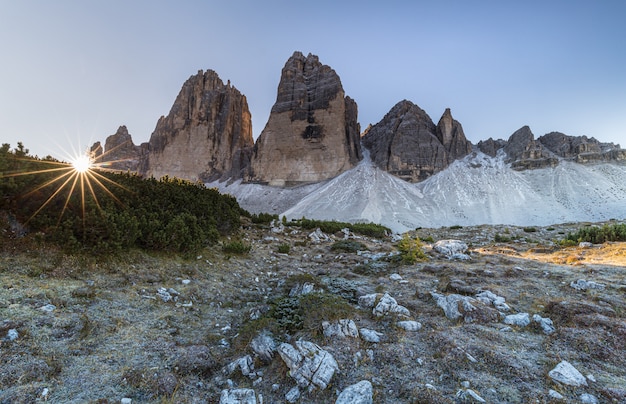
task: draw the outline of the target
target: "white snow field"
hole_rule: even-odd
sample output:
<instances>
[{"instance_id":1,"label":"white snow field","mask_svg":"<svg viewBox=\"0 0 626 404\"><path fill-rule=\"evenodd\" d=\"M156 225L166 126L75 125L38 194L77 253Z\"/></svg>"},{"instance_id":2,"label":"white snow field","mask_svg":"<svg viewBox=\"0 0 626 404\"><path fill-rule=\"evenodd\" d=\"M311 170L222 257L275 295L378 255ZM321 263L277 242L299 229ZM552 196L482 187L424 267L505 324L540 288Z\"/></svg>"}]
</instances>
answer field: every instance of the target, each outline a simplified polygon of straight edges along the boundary
<instances>
[{"instance_id":1,"label":"white snow field","mask_svg":"<svg viewBox=\"0 0 626 404\"><path fill-rule=\"evenodd\" d=\"M420 183L412 184L397 178L375 167L364 149L364 158L358 166L328 181L292 188L279 188L254 184L215 182L206 185L236 197L243 208L254 213L265 212L293 218L305 218L354 222L370 222L382 224L399 233L421 227L436 227L457 225L504 224L524 226L542 226L568 222L601 221L626 218L626 165L608 163L584 165L562 160L557 167L522 171L515 171L504 163L505 154L493 158L477 151L455 162L445 170Z\"/></svg>"}]
</instances>

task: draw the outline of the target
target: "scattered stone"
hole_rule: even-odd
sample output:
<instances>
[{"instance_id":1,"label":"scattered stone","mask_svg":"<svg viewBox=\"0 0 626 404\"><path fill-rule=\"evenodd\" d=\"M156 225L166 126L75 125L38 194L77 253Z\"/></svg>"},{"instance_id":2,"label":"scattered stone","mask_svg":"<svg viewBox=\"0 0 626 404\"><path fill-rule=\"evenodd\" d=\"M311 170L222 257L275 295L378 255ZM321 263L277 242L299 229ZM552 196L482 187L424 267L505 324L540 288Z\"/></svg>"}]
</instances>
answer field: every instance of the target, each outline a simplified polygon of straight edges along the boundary
<instances>
[{"instance_id":1,"label":"scattered stone","mask_svg":"<svg viewBox=\"0 0 626 404\"><path fill-rule=\"evenodd\" d=\"M223 390L221 393L219 404L257 404L256 394L254 390L250 389L243 388L241 389L233 389Z\"/></svg>"},{"instance_id":2,"label":"scattered stone","mask_svg":"<svg viewBox=\"0 0 626 404\"><path fill-rule=\"evenodd\" d=\"M373 390L371 382L364 380L359 382L348 387L341 392L336 401L335 404L369 404L373 403Z\"/></svg>"},{"instance_id":3,"label":"scattered stone","mask_svg":"<svg viewBox=\"0 0 626 404\"><path fill-rule=\"evenodd\" d=\"M386 292L373 310L373 314L378 317L380 317L389 314L395 314L408 317L410 313L408 309L402 306L398 305L397 301L393 298Z\"/></svg>"},{"instance_id":4,"label":"scattered stone","mask_svg":"<svg viewBox=\"0 0 626 404\"><path fill-rule=\"evenodd\" d=\"M18 331L15 329L9 329L5 338L5 340L10 341L15 341L17 338L18 340L19 335Z\"/></svg>"},{"instance_id":5,"label":"scattered stone","mask_svg":"<svg viewBox=\"0 0 626 404\"><path fill-rule=\"evenodd\" d=\"M276 350L276 344L271 334L267 331L263 331L251 341L250 345L255 354L264 362L266 363L270 363Z\"/></svg>"},{"instance_id":6,"label":"scattered stone","mask_svg":"<svg viewBox=\"0 0 626 404\"><path fill-rule=\"evenodd\" d=\"M459 240L440 240L433 245L433 249L439 253L443 255L449 259L459 259L463 260L471 258L466 254L468 248L467 244Z\"/></svg>"},{"instance_id":7,"label":"scattered stone","mask_svg":"<svg viewBox=\"0 0 626 404\"><path fill-rule=\"evenodd\" d=\"M158 374L156 380L157 390L160 394L170 396L175 392L179 384L179 382L173 372L167 371Z\"/></svg>"},{"instance_id":8,"label":"scattered stone","mask_svg":"<svg viewBox=\"0 0 626 404\"><path fill-rule=\"evenodd\" d=\"M246 356L239 358L227 365L225 369L227 374L230 375L238 369L240 370L243 376L256 377L256 373L254 373L254 363L252 358L250 355L246 355Z\"/></svg>"},{"instance_id":9,"label":"scattered stone","mask_svg":"<svg viewBox=\"0 0 626 404\"><path fill-rule=\"evenodd\" d=\"M293 403L297 402L301 395L300 389L299 389L297 385L289 390L285 396L285 398L289 403Z\"/></svg>"},{"instance_id":10,"label":"scattered stone","mask_svg":"<svg viewBox=\"0 0 626 404\"><path fill-rule=\"evenodd\" d=\"M464 296L456 294L444 295L434 292L430 292L431 296L436 300L438 306L442 308L446 317L452 320L457 320L462 318L467 323L476 321L481 322L487 322L498 321L500 316L499 311L487 306L483 302L468 296Z\"/></svg>"},{"instance_id":11,"label":"scattered stone","mask_svg":"<svg viewBox=\"0 0 626 404\"><path fill-rule=\"evenodd\" d=\"M285 228L284 224L280 221L275 219L271 221L270 227L272 232L275 233L279 234L284 232Z\"/></svg>"},{"instance_id":12,"label":"scattered stone","mask_svg":"<svg viewBox=\"0 0 626 404\"><path fill-rule=\"evenodd\" d=\"M378 295L376 294L370 294L368 295L360 296L358 299L358 305L365 308L371 308L375 306Z\"/></svg>"},{"instance_id":13,"label":"scattered stone","mask_svg":"<svg viewBox=\"0 0 626 404\"><path fill-rule=\"evenodd\" d=\"M331 238L326 234L319 228L316 229L316 230L308 235L312 242L317 244L318 243L331 241Z\"/></svg>"},{"instance_id":14,"label":"scattered stone","mask_svg":"<svg viewBox=\"0 0 626 404\"><path fill-rule=\"evenodd\" d=\"M462 400L470 400L474 402L483 403L487 402L481 397L475 391L471 389L465 389L463 390L459 390L456 395L456 396Z\"/></svg>"},{"instance_id":15,"label":"scattered stone","mask_svg":"<svg viewBox=\"0 0 626 404\"><path fill-rule=\"evenodd\" d=\"M586 404L598 404L599 401L598 400L594 395L586 393L583 393L580 397L581 403Z\"/></svg>"},{"instance_id":16,"label":"scattered stone","mask_svg":"<svg viewBox=\"0 0 626 404\"><path fill-rule=\"evenodd\" d=\"M122 398L120 401L121 404L130 404L132 403L132 399L130 398Z\"/></svg>"},{"instance_id":17,"label":"scattered stone","mask_svg":"<svg viewBox=\"0 0 626 404\"><path fill-rule=\"evenodd\" d=\"M368 342L375 343L379 343L381 339L381 338L384 334L377 332L377 331L365 328L362 328L358 331L360 331L360 335L362 339Z\"/></svg>"},{"instance_id":18,"label":"scattered stone","mask_svg":"<svg viewBox=\"0 0 626 404\"><path fill-rule=\"evenodd\" d=\"M579 280L569 283L571 287L577 290L585 291L591 289L600 290L604 290L606 286L606 285L594 282L595 281L587 281L583 279L579 279Z\"/></svg>"},{"instance_id":19,"label":"scattered stone","mask_svg":"<svg viewBox=\"0 0 626 404\"><path fill-rule=\"evenodd\" d=\"M593 374L588 374L586 377L588 381L595 383L596 381L596 380Z\"/></svg>"},{"instance_id":20,"label":"scattered stone","mask_svg":"<svg viewBox=\"0 0 626 404\"><path fill-rule=\"evenodd\" d=\"M466 389L470 388L470 384L471 385L469 381L462 381L461 384L462 387Z\"/></svg>"},{"instance_id":21,"label":"scattered stone","mask_svg":"<svg viewBox=\"0 0 626 404\"><path fill-rule=\"evenodd\" d=\"M476 294L476 298L486 304L493 305L498 311L506 312L510 311L510 307L505 302L505 298L497 295L490 291L486 290L480 292Z\"/></svg>"},{"instance_id":22,"label":"scattered stone","mask_svg":"<svg viewBox=\"0 0 626 404\"><path fill-rule=\"evenodd\" d=\"M549 335L555 332L556 330L551 319L549 318L544 318L537 314L533 315L533 321L538 324L542 329L544 333L544 334Z\"/></svg>"},{"instance_id":23,"label":"scattered stone","mask_svg":"<svg viewBox=\"0 0 626 404\"><path fill-rule=\"evenodd\" d=\"M580 242L579 245L580 248L591 248L593 247L593 243L589 242Z\"/></svg>"},{"instance_id":24,"label":"scattered stone","mask_svg":"<svg viewBox=\"0 0 626 404\"><path fill-rule=\"evenodd\" d=\"M550 389L548 393L548 396L553 399L558 400L565 400L565 397L561 394L554 390Z\"/></svg>"},{"instance_id":25,"label":"scattered stone","mask_svg":"<svg viewBox=\"0 0 626 404\"><path fill-rule=\"evenodd\" d=\"M525 327L529 325L531 321L528 313L519 313L517 314L507 315L504 319L504 323L510 325L514 325L520 327Z\"/></svg>"},{"instance_id":26,"label":"scattered stone","mask_svg":"<svg viewBox=\"0 0 626 404\"><path fill-rule=\"evenodd\" d=\"M399 281L403 279L402 276L396 273L389 275L389 277L390 279L395 281Z\"/></svg>"},{"instance_id":27,"label":"scattered stone","mask_svg":"<svg viewBox=\"0 0 626 404\"><path fill-rule=\"evenodd\" d=\"M298 283L290 290L289 295L290 297L294 297L309 294L314 292L315 290L315 285L311 283L306 282L302 284Z\"/></svg>"},{"instance_id":28,"label":"scattered stone","mask_svg":"<svg viewBox=\"0 0 626 404\"><path fill-rule=\"evenodd\" d=\"M406 320L408 321L403 321L397 322L397 326L406 331L417 331L421 329L422 327L421 323L420 323L416 321L410 321Z\"/></svg>"},{"instance_id":29,"label":"scattered stone","mask_svg":"<svg viewBox=\"0 0 626 404\"><path fill-rule=\"evenodd\" d=\"M568 361L563 360L553 369L548 373L549 377L556 381L567 385L576 387L583 386L587 386L587 382L584 376L572 365Z\"/></svg>"},{"instance_id":30,"label":"scattered stone","mask_svg":"<svg viewBox=\"0 0 626 404\"><path fill-rule=\"evenodd\" d=\"M49 390L48 388L44 388L41 393L40 396L42 400L46 401L48 400Z\"/></svg>"},{"instance_id":31,"label":"scattered stone","mask_svg":"<svg viewBox=\"0 0 626 404\"><path fill-rule=\"evenodd\" d=\"M45 305L38 308L38 309L45 312L53 312L55 309L56 311L56 306L51 304L47 304Z\"/></svg>"},{"instance_id":32,"label":"scattered stone","mask_svg":"<svg viewBox=\"0 0 626 404\"><path fill-rule=\"evenodd\" d=\"M322 324L323 332L326 337L329 338L337 336L338 337L347 337L358 338L359 334L357 327L353 320L346 319L342 319L337 322L331 323L325 320Z\"/></svg>"},{"instance_id":33,"label":"scattered stone","mask_svg":"<svg viewBox=\"0 0 626 404\"><path fill-rule=\"evenodd\" d=\"M186 285L190 284L191 281L189 279L185 279L180 282L184 285Z\"/></svg>"},{"instance_id":34,"label":"scattered stone","mask_svg":"<svg viewBox=\"0 0 626 404\"><path fill-rule=\"evenodd\" d=\"M290 370L289 375L294 378L300 387L308 387L311 392L316 386L323 390L327 387L334 374L338 369L338 364L332 355L315 344L304 340L295 341L295 346L287 343L282 343L278 348L278 352L285 363Z\"/></svg>"},{"instance_id":35,"label":"scattered stone","mask_svg":"<svg viewBox=\"0 0 626 404\"><path fill-rule=\"evenodd\" d=\"M159 298L164 302L166 303L171 301L175 301L173 296L168 290L168 289L162 287L158 289L156 293Z\"/></svg>"}]
</instances>

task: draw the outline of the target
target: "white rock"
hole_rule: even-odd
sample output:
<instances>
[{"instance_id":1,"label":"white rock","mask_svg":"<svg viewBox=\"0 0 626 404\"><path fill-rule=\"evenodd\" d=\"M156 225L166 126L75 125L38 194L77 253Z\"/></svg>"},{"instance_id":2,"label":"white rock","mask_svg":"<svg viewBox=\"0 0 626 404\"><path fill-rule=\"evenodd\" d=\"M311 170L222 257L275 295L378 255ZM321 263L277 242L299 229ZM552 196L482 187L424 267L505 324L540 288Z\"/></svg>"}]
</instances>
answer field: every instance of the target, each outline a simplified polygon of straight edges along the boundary
<instances>
[{"instance_id":1,"label":"white rock","mask_svg":"<svg viewBox=\"0 0 626 404\"><path fill-rule=\"evenodd\" d=\"M190 284L191 281L189 279L185 279L180 282L184 285L186 285Z\"/></svg>"},{"instance_id":2,"label":"white rock","mask_svg":"<svg viewBox=\"0 0 626 404\"><path fill-rule=\"evenodd\" d=\"M402 276L396 273L389 275L389 277L390 279L396 281L402 280Z\"/></svg>"},{"instance_id":3,"label":"white rock","mask_svg":"<svg viewBox=\"0 0 626 404\"><path fill-rule=\"evenodd\" d=\"M295 379L300 387L308 387L310 391L317 387L321 388L322 390L326 388L334 374L338 369L338 364L332 355L315 344L304 340L295 341L295 346L287 343L282 343L278 348L278 352L285 363L290 370L289 375Z\"/></svg>"},{"instance_id":4,"label":"white rock","mask_svg":"<svg viewBox=\"0 0 626 404\"><path fill-rule=\"evenodd\" d=\"M47 304L38 308L40 309L39 310L46 312L53 312L55 309L56 311L56 306L55 306L51 304Z\"/></svg>"},{"instance_id":5,"label":"white rock","mask_svg":"<svg viewBox=\"0 0 626 404\"><path fill-rule=\"evenodd\" d=\"M485 403L486 401L481 397L475 391L471 389L466 389L464 390L459 390L456 395L459 399L466 400L470 399L476 402L481 403Z\"/></svg>"},{"instance_id":6,"label":"white rock","mask_svg":"<svg viewBox=\"0 0 626 404\"><path fill-rule=\"evenodd\" d=\"M578 290L585 291L590 289L603 290L605 289L606 285L594 282L595 281L587 281L583 279L580 279L575 282L571 282L570 285L573 288Z\"/></svg>"},{"instance_id":7,"label":"white rock","mask_svg":"<svg viewBox=\"0 0 626 404\"><path fill-rule=\"evenodd\" d=\"M341 392L336 401L335 404L373 404L373 390L371 382L364 380L353 385L349 386Z\"/></svg>"},{"instance_id":8,"label":"white rock","mask_svg":"<svg viewBox=\"0 0 626 404\"><path fill-rule=\"evenodd\" d=\"M289 296L292 297L309 294L315 291L315 285L312 283L307 283L309 282L302 284L296 284L290 291Z\"/></svg>"},{"instance_id":9,"label":"white rock","mask_svg":"<svg viewBox=\"0 0 626 404\"><path fill-rule=\"evenodd\" d=\"M130 404L132 403L132 399L130 398L122 398L120 401L121 404Z\"/></svg>"},{"instance_id":10,"label":"white rock","mask_svg":"<svg viewBox=\"0 0 626 404\"><path fill-rule=\"evenodd\" d=\"M322 232L320 228L317 228L314 232L310 233L308 237L315 243L319 243L323 241L327 241L331 240L329 236Z\"/></svg>"},{"instance_id":11,"label":"white rock","mask_svg":"<svg viewBox=\"0 0 626 404\"><path fill-rule=\"evenodd\" d=\"M594 395L586 393L583 393L580 397L581 403L586 404L598 404L599 401L598 400Z\"/></svg>"},{"instance_id":12,"label":"white rock","mask_svg":"<svg viewBox=\"0 0 626 404\"><path fill-rule=\"evenodd\" d=\"M238 369L241 371L242 375L247 376L251 376L253 377L257 375L254 372L254 363L252 357L249 355L247 355L238 359L237 359L226 366L227 374L231 374Z\"/></svg>"},{"instance_id":13,"label":"white rock","mask_svg":"<svg viewBox=\"0 0 626 404\"><path fill-rule=\"evenodd\" d=\"M593 247L593 243L589 242L580 242L579 245L580 248L589 248Z\"/></svg>"},{"instance_id":14,"label":"white rock","mask_svg":"<svg viewBox=\"0 0 626 404\"><path fill-rule=\"evenodd\" d=\"M358 305L365 308L374 307L376 302L377 296L377 294L370 294L368 295L360 296L358 299Z\"/></svg>"},{"instance_id":15,"label":"white rock","mask_svg":"<svg viewBox=\"0 0 626 404\"><path fill-rule=\"evenodd\" d=\"M565 398L565 397L556 391L551 389L550 389L548 393L549 397L554 399L557 400L564 400Z\"/></svg>"},{"instance_id":16,"label":"white rock","mask_svg":"<svg viewBox=\"0 0 626 404\"><path fill-rule=\"evenodd\" d=\"M556 331L552 321L550 318L544 318L537 314L533 315L533 321L534 321L539 324L542 329L544 333L544 334L549 335L555 332Z\"/></svg>"},{"instance_id":17,"label":"white rock","mask_svg":"<svg viewBox=\"0 0 626 404\"><path fill-rule=\"evenodd\" d=\"M498 310L504 312L510 311L510 307L505 303L505 298L497 295L491 291L485 290L487 291L482 291L476 294L476 298L484 303L492 305Z\"/></svg>"},{"instance_id":18,"label":"white rock","mask_svg":"<svg viewBox=\"0 0 626 404\"><path fill-rule=\"evenodd\" d=\"M381 338L384 334L377 332L377 331L365 328L362 328L358 331L360 331L360 335L362 339L368 342L375 343L379 343Z\"/></svg>"},{"instance_id":19,"label":"white rock","mask_svg":"<svg viewBox=\"0 0 626 404\"><path fill-rule=\"evenodd\" d=\"M49 389L47 388L43 388L42 393L41 391L40 397L45 401L47 401L49 393Z\"/></svg>"},{"instance_id":20,"label":"white rock","mask_svg":"<svg viewBox=\"0 0 626 404\"><path fill-rule=\"evenodd\" d=\"M166 288L161 287L161 288L158 289L156 293L159 298L164 302L166 303L173 300L173 296L170 294Z\"/></svg>"},{"instance_id":21,"label":"white rock","mask_svg":"<svg viewBox=\"0 0 626 404\"><path fill-rule=\"evenodd\" d=\"M18 331L15 329L9 329L6 336L6 340L11 341L15 341L17 338L18 340L19 335Z\"/></svg>"},{"instance_id":22,"label":"white rock","mask_svg":"<svg viewBox=\"0 0 626 404\"><path fill-rule=\"evenodd\" d=\"M596 381L596 380L593 374L588 374L586 377L588 381L595 383Z\"/></svg>"},{"instance_id":23,"label":"white rock","mask_svg":"<svg viewBox=\"0 0 626 404\"><path fill-rule=\"evenodd\" d=\"M272 233L283 233L285 229L285 227L281 221L275 219L273 219L270 225Z\"/></svg>"},{"instance_id":24,"label":"white rock","mask_svg":"<svg viewBox=\"0 0 626 404\"><path fill-rule=\"evenodd\" d=\"M375 316L379 317L383 316L387 314L396 314L408 317L410 313L408 309L402 306L398 305L397 301L386 292L372 311Z\"/></svg>"},{"instance_id":25,"label":"white rock","mask_svg":"<svg viewBox=\"0 0 626 404\"><path fill-rule=\"evenodd\" d=\"M274 340L271 335L267 332L263 332L252 340L250 344L252 349L263 361L268 362L272 360L274 352L276 351L276 344Z\"/></svg>"},{"instance_id":26,"label":"white rock","mask_svg":"<svg viewBox=\"0 0 626 404\"><path fill-rule=\"evenodd\" d=\"M223 390L221 393L219 404L257 404L257 401L255 391L252 389L241 388L243 389L233 389Z\"/></svg>"},{"instance_id":27,"label":"white rock","mask_svg":"<svg viewBox=\"0 0 626 404\"><path fill-rule=\"evenodd\" d=\"M456 320L464 317L464 313L470 312L476 310L476 307L472 305L473 298L456 294L451 294L446 296L435 293L430 294L437 300L437 305L443 309L446 317L452 320ZM464 311L461 314L460 308Z\"/></svg>"},{"instance_id":28,"label":"white rock","mask_svg":"<svg viewBox=\"0 0 626 404\"><path fill-rule=\"evenodd\" d=\"M414 321L406 320L408 321L401 321L397 322L397 326L405 330L406 331L416 331L420 330L422 326L420 322Z\"/></svg>"},{"instance_id":29,"label":"white rock","mask_svg":"<svg viewBox=\"0 0 626 404\"><path fill-rule=\"evenodd\" d=\"M353 320L347 319L342 319L337 322L331 323L325 320L322 324L323 332L326 337L329 338L336 336L339 337L347 337L358 338L359 334L358 329L356 325Z\"/></svg>"},{"instance_id":30,"label":"white rock","mask_svg":"<svg viewBox=\"0 0 626 404\"><path fill-rule=\"evenodd\" d=\"M528 313L519 313L517 314L507 315L504 319L504 323L510 325L514 325L520 327L525 327L529 325L531 321Z\"/></svg>"},{"instance_id":31,"label":"white rock","mask_svg":"<svg viewBox=\"0 0 626 404\"><path fill-rule=\"evenodd\" d=\"M555 368L550 371L548 375L554 380L567 385L576 387L581 386L587 386L587 382L585 377L572 365L568 362L564 360L558 364Z\"/></svg>"},{"instance_id":32,"label":"white rock","mask_svg":"<svg viewBox=\"0 0 626 404\"><path fill-rule=\"evenodd\" d=\"M443 255L450 259L457 254L465 255L468 248L467 244L459 240L440 240L433 245L433 249Z\"/></svg>"},{"instance_id":33,"label":"white rock","mask_svg":"<svg viewBox=\"0 0 626 404\"><path fill-rule=\"evenodd\" d=\"M298 387L296 386L295 386L286 393L285 398L289 403L295 403L300 397L301 393Z\"/></svg>"}]
</instances>

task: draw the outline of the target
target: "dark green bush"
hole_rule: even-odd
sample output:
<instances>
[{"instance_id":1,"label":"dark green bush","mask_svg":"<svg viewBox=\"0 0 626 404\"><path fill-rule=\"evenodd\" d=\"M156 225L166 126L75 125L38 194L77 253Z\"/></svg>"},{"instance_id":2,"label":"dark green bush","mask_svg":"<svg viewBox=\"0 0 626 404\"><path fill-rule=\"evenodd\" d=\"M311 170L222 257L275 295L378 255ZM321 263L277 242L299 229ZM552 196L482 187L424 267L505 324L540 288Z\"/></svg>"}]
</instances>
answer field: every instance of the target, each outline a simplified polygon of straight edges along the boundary
<instances>
[{"instance_id":1,"label":"dark green bush","mask_svg":"<svg viewBox=\"0 0 626 404\"><path fill-rule=\"evenodd\" d=\"M367 250L367 247L363 243L353 240L341 240L336 242L331 246L331 250L336 251L338 250L351 253L355 253L360 250L361 251Z\"/></svg>"},{"instance_id":2,"label":"dark green bush","mask_svg":"<svg viewBox=\"0 0 626 404\"><path fill-rule=\"evenodd\" d=\"M527 233L537 232L537 229L534 227L525 227L524 226L523 231Z\"/></svg>"},{"instance_id":3,"label":"dark green bush","mask_svg":"<svg viewBox=\"0 0 626 404\"><path fill-rule=\"evenodd\" d=\"M626 241L626 224L614 224L610 225L605 225L601 227L595 226L589 226L581 228L574 233L568 233L566 239L577 243L584 242L590 242L596 244L600 244L605 242L622 241Z\"/></svg>"},{"instance_id":4,"label":"dark green bush","mask_svg":"<svg viewBox=\"0 0 626 404\"><path fill-rule=\"evenodd\" d=\"M245 254L249 253L251 249L251 245L247 244L240 240L236 240L231 242L225 243L222 248L225 253L232 254Z\"/></svg>"},{"instance_id":5,"label":"dark green bush","mask_svg":"<svg viewBox=\"0 0 626 404\"><path fill-rule=\"evenodd\" d=\"M39 232L45 235L45 240L73 249L85 249L98 252L137 247L152 250L191 253L218 241L221 235L227 235L237 231L240 225L240 214L245 213L231 195L221 195L216 189L208 189L201 184L166 177L160 180L150 179L145 180L135 175L111 173L95 169L86 175L83 181L77 176L75 181L71 176L71 166L49 157L42 159L28 157L28 151L20 144L11 152L9 145L5 144L0 147L0 211L9 212L32 233Z\"/></svg>"},{"instance_id":6,"label":"dark green bush","mask_svg":"<svg viewBox=\"0 0 626 404\"><path fill-rule=\"evenodd\" d=\"M369 223L352 223L332 221L326 221L302 218L298 220L293 220L286 224L290 226L299 226L306 229L314 229L319 228L326 233L335 233L340 231L345 228L346 228L355 233L371 237L382 238L387 236L391 232L388 228L381 225Z\"/></svg>"},{"instance_id":7,"label":"dark green bush","mask_svg":"<svg viewBox=\"0 0 626 404\"><path fill-rule=\"evenodd\" d=\"M283 254L289 254L290 250L290 245L286 243L282 243L284 244L280 244L277 249L277 252Z\"/></svg>"},{"instance_id":8,"label":"dark green bush","mask_svg":"<svg viewBox=\"0 0 626 404\"><path fill-rule=\"evenodd\" d=\"M494 241L497 243L502 243L511 242L511 238L509 237L503 236L499 234L496 234L494 238Z\"/></svg>"},{"instance_id":9,"label":"dark green bush","mask_svg":"<svg viewBox=\"0 0 626 404\"><path fill-rule=\"evenodd\" d=\"M261 213L257 214L253 214L250 216L251 220L253 223L262 224L269 224L274 220L278 220L278 215L274 214L264 213Z\"/></svg>"},{"instance_id":10,"label":"dark green bush","mask_svg":"<svg viewBox=\"0 0 626 404\"><path fill-rule=\"evenodd\" d=\"M403 238L397 243L397 247L400 252L400 258L403 264L413 264L419 261L426 261L428 258L422 249L422 244L419 238L412 239L406 234L404 234Z\"/></svg>"}]
</instances>

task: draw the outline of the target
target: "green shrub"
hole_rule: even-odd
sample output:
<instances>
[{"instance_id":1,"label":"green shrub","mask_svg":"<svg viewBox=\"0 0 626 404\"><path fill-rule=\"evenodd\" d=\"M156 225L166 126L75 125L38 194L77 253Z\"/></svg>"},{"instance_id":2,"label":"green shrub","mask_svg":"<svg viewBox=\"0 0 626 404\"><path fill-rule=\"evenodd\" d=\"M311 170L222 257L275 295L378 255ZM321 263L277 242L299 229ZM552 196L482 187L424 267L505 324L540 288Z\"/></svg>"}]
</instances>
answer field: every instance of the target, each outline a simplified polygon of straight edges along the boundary
<instances>
[{"instance_id":1,"label":"green shrub","mask_svg":"<svg viewBox=\"0 0 626 404\"><path fill-rule=\"evenodd\" d=\"M341 240L334 243L331 247L332 252L337 250L346 252L351 253L355 253L360 250L367 250L367 247L362 243L357 241L351 240Z\"/></svg>"},{"instance_id":2,"label":"green shrub","mask_svg":"<svg viewBox=\"0 0 626 404\"><path fill-rule=\"evenodd\" d=\"M398 242L397 247L400 252L400 258L403 263L408 264L413 264L419 261L425 261L428 259L426 255L422 249L422 244L419 238L412 239L405 233L402 239Z\"/></svg>"},{"instance_id":3,"label":"green shrub","mask_svg":"<svg viewBox=\"0 0 626 404\"><path fill-rule=\"evenodd\" d=\"M289 254L290 250L290 245L286 243L282 243L284 244L280 244L277 249L277 252L283 254Z\"/></svg>"},{"instance_id":4,"label":"green shrub","mask_svg":"<svg viewBox=\"0 0 626 404\"><path fill-rule=\"evenodd\" d=\"M610 225L605 225L601 227L595 226L586 226L573 233L568 233L566 239L577 243L584 242L590 242L596 244L600 244L605 242L626 241L626 224L614 224Z\"/></svg>"},{"instance_id":5,"label":"green shrub","mask_svg":"<svg viewBox=\"0 0 626 404\"><path fill-rule=\"evenodd\" d=\"M269 224L274 220L278 220L278 215L274 214L264 213L260 213L258 214L252 214L250 217L252 222L258 224Z\"/></svg>"},{"instance_id":6,"label":"green shrub","mask_svg":"<svg viewBox=\"0 0 626 404\"><path fill-rule=\"evenodd\" d=\"M386 227L381 225L370 223L352 223L332 221L326 221L301 218L303 219L293 220L286 224L290 226L299 226L306 229L314 229L319 228L326 233L336 233L346 228L355 233L371 237L382 238L387 236L391 231Z\"/></svg>"},{"instance_id":7,"label":"green shrub","mask_svg":"<svg viewBox=\"0 0 626 404\"><path fill-rule=\"evenodd\" d=\"M81 190L82 181L71 180L72 176L60 177L63 173L73 174L69 164L60 162L50 157L43 159L29 157L21 142L13 152L8 144L3 144L0 151L0 210L8 212L20 223L27 224L29 232L45 234L45 240L72 250L87 250L104 253L119 249L138 248L152 250L191 253L218 241L221 236L232 234L240 227L240 214L247 214L232 196L222 195L215 189L208 189L202 184L166 177L160 180L144 179L132 174L118 174L94 169L84 178L92 178Z\"/></svg>"},{"instance_id":8,"label":"green shrub","mask_svg":"<svg viewBox=\"0 0 626 404\"><path fill-rule=\"evenodd\" d=\"M494 238L494 241L497 243L504 243L511 242L511 238L509 237L503 236L499 234L496 234Z\"/></svg>"},{"instance_id":9,"label":"green shrub","mask_svg":"<svg viewBox=\"0 0 626 404\"><path fill-rule=\"evenodd\" d=\"M456 225L452 225L454 226L450 226L449 229L452 230L456 230L464 228L462 227L464 226Z\"/></svg>"},{"instance_id":10,"label":"green shrub","mask_svg":"<svg viewBox=\"0 0 626 404\"><path fill-rule=\"evenodd\" d=\"M537 232L537 229L534 227L525 227L524 226L523 231L527 233Z\"/></svg>"},{"instance_id":11,"label":"green shrub","mask_svg":"<svg viewBox=\"0 0 626 404\"><path fill-rule=\"evenodd\" d=\"M230 254L238 254L240 255L249 253L251 249L251 245L247 244L240 240L236 240L224 244L222 247L223 252Z\"/></svg>"}]
</instances>

